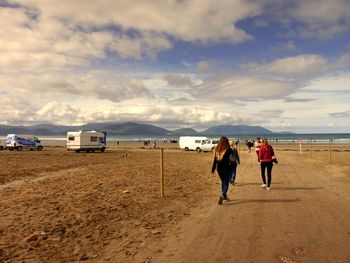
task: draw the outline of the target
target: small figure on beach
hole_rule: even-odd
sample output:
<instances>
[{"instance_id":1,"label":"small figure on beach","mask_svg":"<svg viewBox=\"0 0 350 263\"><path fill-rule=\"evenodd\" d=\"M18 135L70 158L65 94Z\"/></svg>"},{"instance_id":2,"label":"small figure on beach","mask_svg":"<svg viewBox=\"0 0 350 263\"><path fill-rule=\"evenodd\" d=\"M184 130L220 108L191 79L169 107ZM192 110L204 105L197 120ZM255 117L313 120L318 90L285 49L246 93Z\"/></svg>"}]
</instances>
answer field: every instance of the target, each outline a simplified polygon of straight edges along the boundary
<instances>
[{"instance_id":1,"label":"small figure on beach","mask_svg":"<svg viewBox=\"0 0 350 263\"><path fill-rule=\"evenodd\" d=\"M257 137L254 144L255 148L255 151L257 155L258 160L258 164L260 164L259 154L259 150L261 145L261 141L260 137Z\"/></svg>"},{"instance_id":2,"label":"small figure on beach","mask_svg":"<svg viewBox=\"0 0 350 263\"><path fill-rule=\"evenodd\" d=\"M237 148L237 143L233 142L235 141L230 141L230 146L232 150L232 153L230 157L231 165L230 178L230 182L233 186L235 183L237 172L237 165L240 164L240 160Z\"/></svg>"},{"instance_id":3,"label":"small figure on beach","mask_svg":"<svg viewBox=\"0 0 350 263\"><path fill-rule=\"evenodd\" d=\"M272 170L273 164L273 160L275 156L273 148L269 143L267 138L264 138L260 147L259 152L259 159L261 163L261 175L263 182L264 183L260 186L263 188L267 188L267 190L271 190ZM268 180L266 185L266 183L265 170L267 170L267 176Z\"/></svg>"},{"instance_id":4,"label":"small figure on beach","mask_svg":"<svg viewBox=\"0 0 350 263\"><path fill-rule=\"evenodd\" d=\"M213 175L216 169L221 181L221 191L222 193L219 198L218 203L220 206L224 201L228 201L227 193L229 186L230 174L232 167L231 169L231 165L230 156L231 156L233 152L231 148L230 147L228 138L224 136L222 136L219 141L214 151L214 158L211 172Z\"/></svg>"},{"instance_id":5,"label":"small figure on beach","mask_svg":"<svg viewBox=\"0 0 350 263\"><path fill-rule=\"evenodd\" d=\"M250 140L246 141L246 145L248 149L249 154L250 153L252 148L253 148L254 144L253 140L249 139Z\"/></svg>"}]
</instances>

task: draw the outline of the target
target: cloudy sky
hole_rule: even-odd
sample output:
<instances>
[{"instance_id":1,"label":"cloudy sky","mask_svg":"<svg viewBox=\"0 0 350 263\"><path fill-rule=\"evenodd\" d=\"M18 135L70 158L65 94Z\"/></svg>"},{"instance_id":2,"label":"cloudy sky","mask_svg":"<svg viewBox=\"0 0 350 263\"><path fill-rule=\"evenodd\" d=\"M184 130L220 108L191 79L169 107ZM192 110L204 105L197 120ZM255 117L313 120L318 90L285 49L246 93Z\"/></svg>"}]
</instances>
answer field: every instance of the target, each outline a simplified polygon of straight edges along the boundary
<instances>
[{"instance_id":1,"label":"cloudy sky","mask_svg":"<svg viewBox=\"0 0 350 263\"><path fill-rule=\"evenodd\" d=\"M200 130L219 124L237 124L260 125L274 131L317 132L350 132L350 0L268 0L264 1L252 0L101 0L97 1L75 0L0 0L0 124L31 124L36 123L81 124L84 116L85 122L112 121L122 122L129 121L154 124L169 129L191 127Z\"/></svg>"}]
</instances>

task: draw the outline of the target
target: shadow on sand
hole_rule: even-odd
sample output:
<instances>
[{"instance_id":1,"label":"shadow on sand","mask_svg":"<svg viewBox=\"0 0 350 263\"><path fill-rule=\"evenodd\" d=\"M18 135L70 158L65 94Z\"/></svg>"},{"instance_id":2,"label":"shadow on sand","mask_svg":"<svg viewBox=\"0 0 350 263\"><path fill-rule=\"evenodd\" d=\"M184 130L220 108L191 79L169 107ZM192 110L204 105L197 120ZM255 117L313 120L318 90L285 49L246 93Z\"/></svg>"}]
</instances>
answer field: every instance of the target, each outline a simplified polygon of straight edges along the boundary
<instances>
[{"instance_id":1,"label":"shadow on sand","mask_svg":"<svg viewBox=\"0 0 350 263\"><path fill-rule=\"evenodd\" d=\"M240 199L236 200L231 200L224 204L227 205L234 205L246 203L285 203L298 202L302 200L298 199L267 199L269 200L256 199L238 200Z\"/></svg>"},{"instance_id":2,"label":"shadow on sand","mask_svg":"<svg viewBox=\"0 0 350 263\"><path fill-rule=\"evenodd\" d=\"M275 187L271 186L274 187L271 189L276 190L315 190L322 189L325 187L277 187L279 186Z\"/></svg>"},{"instance_id":3,"label":"shadow on sand","mask_svg":"<svg viewBox=\"0 0 350 263\"><path fill-rule=\"evenodd\" d=\"M237 183L233 186L236 187L246 186L255 185L259 185L259 186L263 183L253 183L250 182L246 183ZM281 184L280 182L273 182L272 185L276 185Z\"/></svg>"}]
</instances>

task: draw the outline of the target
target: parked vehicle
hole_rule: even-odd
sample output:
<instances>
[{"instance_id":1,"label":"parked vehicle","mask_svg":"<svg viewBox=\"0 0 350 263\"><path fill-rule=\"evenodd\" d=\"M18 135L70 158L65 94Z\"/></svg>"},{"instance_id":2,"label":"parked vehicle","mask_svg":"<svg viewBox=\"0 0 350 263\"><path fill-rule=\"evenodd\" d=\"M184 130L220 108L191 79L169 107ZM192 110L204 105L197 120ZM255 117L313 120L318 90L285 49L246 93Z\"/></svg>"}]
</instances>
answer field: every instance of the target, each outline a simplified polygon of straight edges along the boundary
<instances>
[{"instance_id":1,"label":"parked vehicle","mask_svg":"<svg viewBox=\"0 0 350 263\"><path fill-rule=\"evenodd\" d=\"M67 150L70 150L78 152L83 151L90 152L99 151L104 152L106 148L106 132L102 131L86 131L82 131L72 132L68 132L67 135Z\"/></svg>"},{"instance_id":2,"label":"parked vehicle","mask_svg":"<svg viewBox=\"0 0 350 263\"><path fill-rule=\"evenodd\" d=\"M179 145L180 149L182 149L186 151L193 150L197 151L198 152L204 152L213 151L213 150L215 147L215 145L212 140L206 137L187 136L183 136L179 138Z\"/></svg>"},{"instance_id":3,"label":"parked vehicle","mask_svg":"<svg viewBox=\"0 0 350 263\"><path fill-rule=\"evenodd\" d=\"M6 148L10 150L16 150L20 151L24 149L34 150L35 149L39 151L40 151L44 148L43 147L40 140L36 136L30 135L24 135L8 134L5 142L6 144Z\"/></svg>"}]
</instances>

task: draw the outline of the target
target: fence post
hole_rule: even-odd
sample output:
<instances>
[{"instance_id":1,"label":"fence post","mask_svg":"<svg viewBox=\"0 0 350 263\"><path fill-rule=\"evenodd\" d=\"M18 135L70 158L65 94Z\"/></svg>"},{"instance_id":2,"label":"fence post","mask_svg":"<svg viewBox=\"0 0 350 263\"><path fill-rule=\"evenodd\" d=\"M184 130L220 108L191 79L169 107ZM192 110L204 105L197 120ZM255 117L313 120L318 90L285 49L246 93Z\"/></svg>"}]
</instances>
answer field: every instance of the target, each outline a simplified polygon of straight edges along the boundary
<instances>
[{"instance_id":1,"label":"fence post","mask_svg":"<svg viewBox=\"0 0 350 263\"><path fill-rule=\"evenodd\" d=\"M302 143L300 140L299 145L299 150L301 156L302 154Z\"/></svg>"},{"instance_id":2,"label":"fence post","mask_svg":"<svg viewBox=\"0 0 350 263\"><path fill-rule=\"evenodd\" d=\"M164 172L163 166L164 168L163 152L163 148L161 148L160 151L160 187L161 197L164 197L164 174L163 170Z\"/></svg>"},{"instance_id":3,"label":"fence post","mask_svg":"<svg viewBox=\"0 0 350 263\"><path fill-rule=\"evenodd\" d=\"M312 157L312 141L310 141L310 149L311 159Z\"/></svg>"},{"instance_id":4,"label":"fence post","mask_svg":"<svg viewBox=\"0 0 350 263\"><path fill-rule=\"evenodd\" d=\"M332 145L330 140L329 145L329 163L332 164Z\"/></svg>"}]
</instances>

